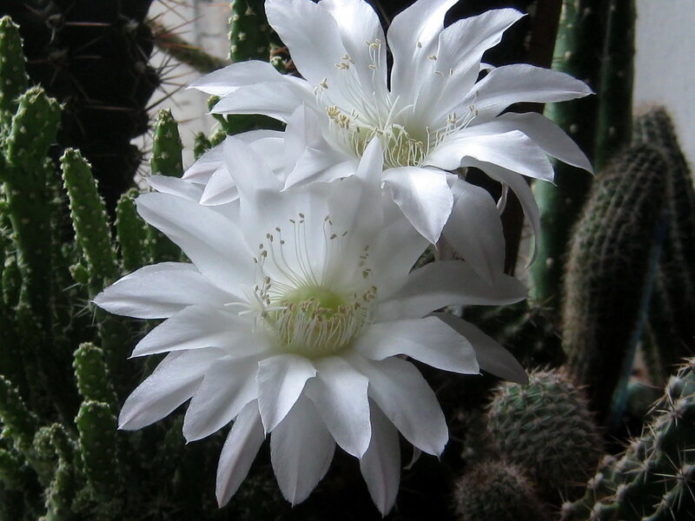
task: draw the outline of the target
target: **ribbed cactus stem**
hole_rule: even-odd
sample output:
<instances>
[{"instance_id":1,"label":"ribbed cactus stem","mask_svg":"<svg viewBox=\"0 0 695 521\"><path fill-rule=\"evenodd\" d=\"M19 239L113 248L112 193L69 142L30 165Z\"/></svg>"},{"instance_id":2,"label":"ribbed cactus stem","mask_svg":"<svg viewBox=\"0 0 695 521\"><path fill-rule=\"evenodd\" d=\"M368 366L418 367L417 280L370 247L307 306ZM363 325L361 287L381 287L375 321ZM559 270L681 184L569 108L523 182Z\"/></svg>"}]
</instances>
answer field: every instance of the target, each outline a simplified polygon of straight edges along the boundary
<instances>
[{"instance_id":1,"label":"ribbed cactus stem","mask_svg":"<svg viewBox=\"0 0 695 521\"><path fill-rule=\"evenodd\" d=\"M587 386L591 406L603 421L607 420L613 396L620 382L625 383L623 374L631 368L636 344L644 327L644 315L654 274L659 245L663 240L663 208L666 192L666 162L662 153L651 145L638 145L628 150L597 177L589 200L575 231L565 278L565 300L563 304L563 347L567 354L570 371L580 383Z\"/></svg>"},{"instance_id":2,"label":"ribbed cactus stem","mask_svg":"<svg viewBox=\"0 0 695 521\"><path fill-rule=\"evenodd\" d=\"M45 161L49 147L55 140L60 114L60 107L56 101L47 97L41 88L32 88L20 97L17 111L13 118L10 130L5 143L5 161L0 160L0 181L3 181L8 213L14 232L20 269L29 301L45 328L50 321L49 303L50 299L51 250L51 218L47 190L47 176L51 171Z\"/></svg>"},{"instance_id":3,"label":"ribbed cactus stem","mask_svg":"<svg viewBox=\"0 0 695 521\"><path fill-rule=\"evenodd\" d=\"M115 413L116 412L117 402L117 398L111 382L111 378L105 362L103 351L90 342L80 344L74 355L73 366L79 392L82 397L86 400L91 400L105 403L110 405Z\"/></svg>"},{"instance_id":4,"label":"ribbed cactus stem","mask_svg":"<svg viewBox=\"0 0 695 521\"><path fill-rule=\"evenodd\" d=\"M632 100L634 73L635 33L635 24L636 12L634 0L609 0L607 5L606 24L606 32L598 93L599 101L599 112L594 159L594 167L599 171L612 156L630 143L632 130Z\"/></svg>"},{"instance_id":5,"label":"ribbed cactus stem","mask_svg":"<svg viewBox=\"0 0 695 521\"><path fill-rule=\"evenodd\" d=\"M81 406L75 421L79 435L79 450L83 461L85 474L94 494L94 499L117 497L122 481L121 467L117 451L116 429L117 425L116 418L110 406L106 403L87 400Z\"/></svg>"},{"instance_id":6,"label":"ribbed cactus stem","mask_svg":"<svg viewBox=\"0 0 695 521\"><path fill-rule=\"evenodd\" d=\"M251 59L259 59L267 61L269 58L271 29L266 19L264 4L264 0L233 0L231 4L230 31L229 35L230 45L230 59L234 62L243 61Z\"/></svg>"},{"instance_id":7,"label":"ribbed cactus stem","mask_svg":"<svg viewBox=\"0 0 695 521\"><path fill-rule=\"evenodd\" d=\"M529 374L529 385L507 384L500 387L495 394L488 413L488 426L500 453L508 460L523 467L542 489L547 497L554 497L559 493L566 498L593 472L602 452L599 432L582 392L565 373L557 371L537 371Z\"/></svg>"},{"instance_id":8,"label":"ribbed cactus stem","mask_svg":"<svg viewBox=\"0 0 695 521\"><path fill-rule=\"evenodd\" d=\"M542 233L537 244L537 258L531 270L532 282L532 294L539 303L558 305L561 289L562 270L571 230L582 208L591 184L591 176L585 172L563 163L556 163L554 184L537 182L534 188L540 211ZM604 43L604 16L608 0L563 0L563 4L553 60L553 68L587 82L595 91L599 81L599 74ZM598 121L598 99L593 95L585 98L561 103L551 103L546 106L545 115L555 122L572 137L583 151L592 159Z\"/></svg>"},{"instance_id":9,"label":"ribbed cactus stem","mask_svg":"<svg viewBox=\"0 0 695 521\"><path fill-rule=\"evenodd\" d=\"M16 111L18 98L27 88L28 80L25 68L25 59L22 50L22 42L19 33L19 28L8 16L0 18L0 128L7 125Z\"/></svg>"},{"instance_id":10,"label":"ribbed cactus stem","mask_svg":"<svg viewBox=\"0 0 695 521\"><path fill-rule=\"evenodd\" d=\"M182 155L182 144L179 133L178 126L170 110L164 109L159 112L155 123L151 164L151 170L153 175L164 175L168 176L179 177L183 174Z\"/></svg>"},{"instance_id":11,"label":"ribbed cactus stem","mask_svg":"<svg viewBox=\"0 0 695 521\"><path fill-rule=\"evenodd\" d=\"M105 205L99 194L96 181L92 175L91 167L78 151L67 149L61 159L64 183L69 199L72 220L76 239L81 248L89 270L91 290L94 294L117 277L118 271L115 254L110 239L110 230Z\"/></svg>"},{"instance_id":12,"label":"ribbed cactus stem","mask_svg":"<svg viewBox=\"0 0 695 521\"><path fill-rule=\"evenodd\" d=\"M26 454L30 451L38 425L38 421L34 413L29 410L19 393L12 383L0 374L0 420L3 425L3 437L8 437L13 440L15 447L21 452Z\"/></svg>"},{"instance_id":13,"label":"ribbed cactus stem","mask_svg":"<svg viewBox=\"0 0 695 521\"><path fill-rule=\"evenodd\" d=\"M149 262L147 251L147 242L148 238L147 225L138 215L135 204L135 199L139 193L136 189L132 189L122 195L117 204L116 209L116 234L122 260L123 268L126 272L131 272L143 266Z\"/></svg>"}]
</instances>

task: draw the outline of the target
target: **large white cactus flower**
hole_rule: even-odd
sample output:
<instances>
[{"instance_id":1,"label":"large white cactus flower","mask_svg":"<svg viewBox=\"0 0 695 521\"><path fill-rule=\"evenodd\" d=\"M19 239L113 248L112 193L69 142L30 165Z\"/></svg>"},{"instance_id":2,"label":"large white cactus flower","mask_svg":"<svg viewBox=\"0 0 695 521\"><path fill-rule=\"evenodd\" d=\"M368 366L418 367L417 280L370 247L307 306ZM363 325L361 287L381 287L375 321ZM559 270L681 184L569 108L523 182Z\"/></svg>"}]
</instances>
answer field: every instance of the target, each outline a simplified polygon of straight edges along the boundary
<instances>
[{"instance_id":1,"label":"large white cactus flower","mask_svg":"<svg viewBox=\"0 0 695 521\"><path fill-rule=\"evenodd\" d=\"M286 187L317 180L328 181L348 175L372 138L379 137L384 151L383 186L419 233L434 244L443 235L465 257L479 257L485 252L485 263L475 266L484 275L492 260L498 272L502 272L503 252L500 221L486 218L498 212L492 197L461 179L452 179L446 172L476 166L517 194L535 233L539 228L538 210L527 183L517 174L552 181L553 171L548 155L590 171L589 161L568 136L550 121L537 113L502 113L508 106L520 102L557 102L585 96L592 92L586 84L562 73L523 64L495 68L480 62L485 51L500 42L503 32L524 15L513 9L492 10L443 27L445 14L458 0L419 0L394 18L385 37L374 9L362 0L266 0L267 19L287 46L301 78L279 74L270 64L258 61L237 63L195 81L192 87L222 97L212 111L223 114L263 114L287 122L297 107L304 104L316 119L322 131L314 133L295 169L286 179ZM452 221L473 223L463 233L458 225L444 228L452 216ZM392 57L392 69L387 67L387 44Z\"/></svg>"},{"instance_id":2,"label":"large white cactus flower","mask_svg":"<svg viewBox=\"0 0 695 521\"><path fill-rule=\"evenodd\" d=\"M216 493L220 506L228 502L244 479L264 439L269 433L272 464L283 495L294 504L304 501L329 468L336 444L357 459L375 504L383 514L392 508L397 494L401 464L398 433L424 453L439 455L449 439L444 417L433 391L406 356L448 371L475 375L481 366L506 377L523 380L526 375L510 355L468 324L449 324L430 313L447 305L496 304L515 302L525 297L525 288L512 277L503 277L491 286L461 261L438 262L410 271L428 243L412 227L378 186L383 155L377 140L368 146L354 176L332 183L319 183L288 192L261 157L239 140L230 139L225 148L240 196L235 203L213 207L198 204L201 188L182 180L155 178L153 184L163 191L141 195L136 201L140 215L181 247L192 263L164 263L147 266L119 280L94 298L97 305L113 313L145 319L165 319L135 346L133 357L169 352L152 374L128 397L118 418L121 429L138 429L159 420L190 399L182 430L187 441L202 439L233 422L219 460Z\"/></svg>"}]
</instances>

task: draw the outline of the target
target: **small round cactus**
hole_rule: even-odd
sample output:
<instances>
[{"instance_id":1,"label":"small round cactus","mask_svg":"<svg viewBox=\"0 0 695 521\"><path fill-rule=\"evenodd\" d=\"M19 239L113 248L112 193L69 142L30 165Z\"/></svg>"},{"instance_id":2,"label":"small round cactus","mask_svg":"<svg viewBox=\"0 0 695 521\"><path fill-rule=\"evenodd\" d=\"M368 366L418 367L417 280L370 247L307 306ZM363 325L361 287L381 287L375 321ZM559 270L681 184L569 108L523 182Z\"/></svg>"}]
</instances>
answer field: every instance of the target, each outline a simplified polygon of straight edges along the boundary
<instances>
[{"instance_id":1,"label":"small round cactus","mask_svg":"<svg viewBox=\"0 0 695 521\"><path fill-rule=\"evenodd\" d=\"M544 490L558 490L564 495L571 493L572 488L583 483L594 471L602 452L601 438L580 390L561 371L536 371L531 374L529 384L525 386L517 384L505 384L498 389L488 412L489 429L502 456L524 467Z\"/></svg>"},{"instance_id":2,"label":"small round cactus","mask_svg":"<svg viewBox=\"0 0 695 521\"><path fill-rule=\"evenodd\" d=\"M454 494L456 511L461 521L542 521L547 518L543 504L537 497L532 483L518 466L501 461L488 461L474 465L458 480Z\"/></svg>"}]
</instances>

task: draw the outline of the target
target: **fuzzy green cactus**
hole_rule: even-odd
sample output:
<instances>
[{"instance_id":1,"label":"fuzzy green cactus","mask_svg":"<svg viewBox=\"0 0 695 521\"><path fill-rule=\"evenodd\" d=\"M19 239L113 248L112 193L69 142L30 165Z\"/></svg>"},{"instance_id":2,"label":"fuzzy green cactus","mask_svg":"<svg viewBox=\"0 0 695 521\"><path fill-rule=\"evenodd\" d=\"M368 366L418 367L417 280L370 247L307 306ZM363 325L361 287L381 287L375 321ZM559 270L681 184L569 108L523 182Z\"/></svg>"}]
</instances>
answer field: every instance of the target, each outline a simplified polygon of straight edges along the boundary
<instances>
[{"instance_id":1,"label":"fuzzy green cactus","mask_svg":"<svg viewBox=\"0 0 695 521\"><path fill-rule=\"evenodd\" d=\"M2 83L0 90L0 120L3 126L8 125L9 121L16 111L19 96L27 90L28 82L25 67L25 60L18 28L9 17L1 17L0 22L0 76Z\"/></svg>"},{"instance_id":2,"label":"fuzzy green cactus","mask_svg":"<svg viewBox=\"0 0 695 521\"><path fill-rule=\"evenodd\" d=\"M534 485L524 474L520 467L506 462L492 460L478 464L467 470L457 482L454 494L454 502L459 521L543 521L549 519L548 508L538 498L534 489Z\"/></svg>"},{"instance_id":3,"label":"fuzzy green cactus","mask_svg":"<svg viewBox=\"0 0 695 521\"><path fill-rule=\"evenodd\" d=\"M649 143L659 147L668 161L666 209L669 219L666 239L664 243L656 280L654 303L650 308L649 324L651 332L651 346L643 351L649 362L650 376L656 384L663 385L675 364L682 358L695 352L695 324L691 318L695 313L695 193L692 176L686 160L682 153L669 114L662 108L655 108L636 119L634 133L635 142Z\"/></svg>"},{"instance_id":4,"label":"fuzzy green cactus","mask_svg":"<svg viewBox=\"0 0 695 521\"><path fill-rule=\"evenodd\" d=\"M563 315L563 345L568 357L568 367L578 382L587 386L591 408L597 412L601 421L619 417L624 406L624 392L632 366L637 345L643 331L661 246L664 239L665 219L663 208L666 195L666 160L660 150L644 143L631 148L615 160L609 168L598 175L589 200L575 231L566 268Z\"/></svg>"},{"instance_id":5,"label":"fuzzy green cactus","mask_svg":"<svg viewBox=\"0 0 695 521\"><path fill-rule=\"evenodd\" d=\"M558 371L537 371L530 374L528 385L506 384L500 387L495 394L488 412L488 423L489 429L501 455L510 461L523 467L550 498L554 495L548 491L556 490L564 494L572 493L572 489L593 473L602 451L599 432L582 393L565 374Z\"/></svg>"},{"instance_id":6,"label":"fuzzy green cactus","mask_svg":"<svg viewBox=\"0 0 695 521\"><path fill-rule=\"evenodd\" d=\"M563 505L562 521L624 521L691 520L695 518L695 360L691 358L669 381L664 395L653 408L657 414L644 431L641 437L632 441L620 458L609 458L601 467L598 474L589 482L584 496L576 502Z\"/></svg>"}]
</instances>

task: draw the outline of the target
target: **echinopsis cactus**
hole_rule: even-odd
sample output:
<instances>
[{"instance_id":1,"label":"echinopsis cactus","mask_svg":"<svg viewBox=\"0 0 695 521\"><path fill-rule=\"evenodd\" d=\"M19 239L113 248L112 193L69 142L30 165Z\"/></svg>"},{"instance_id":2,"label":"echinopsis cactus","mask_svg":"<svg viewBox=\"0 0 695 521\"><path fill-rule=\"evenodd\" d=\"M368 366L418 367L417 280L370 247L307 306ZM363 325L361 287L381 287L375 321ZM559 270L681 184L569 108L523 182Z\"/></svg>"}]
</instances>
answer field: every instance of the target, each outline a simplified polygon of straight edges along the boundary
<instances>
[{"instance_id":1,"label":"echinopsis cactus","mask_svg":"<svg viewBox=\"0 0 695 521\"><path fill-rule=\"evenodd\" d=\"M17 29L6 19L0 21L0 426L0 521L74 521L208 519L215 520L378 519L354 460L342 455L308 501L291 509L278 492L271 465L273 449L263 446L249 476L229 505L219 510L213 496L217 457L225 440L219 436L184 446L182 413L137 433L116 431L123 400L155 365L126 360L132 346L144 335L145 326L93 308L89 301L118 278L151 263L185 261L178 249L140 219L136 208L137 190L120 195L112 217L100 197L88 163L80 152L55 148L59 104L26 80ZM624 400L624 375L645 324L651 284L656 284L648 319L652 342L643 350L654 363L653 383L659 386L679 358L688 353L691 323L686 315L692 300L690 264L692 181L664 112L657 111L637 120L633 158L623 159L642 182L629 186L610 169L599 174L596 188L607 207L590 202L584 227L570 256L568 283L587 291L578 296L585 314L571 326L556 324L547 301L464 314L521 358L526 365L565 366L559 370L532 371L530 385L499 385L491 376L430 381L449 413L451 441L440 462L424 456L410 469L400 469L403 484L392 519L477 520L626 520L691 519L693 510L692 411L692 360L668 384L665 395L649 418L644 433L620 455L606 456L595 473L603 442L617 435L596 421L597 405L590 411L580 393L598 389L606 405ZM151 173L171 177L159 182L174 187L184 171L177 124L166 111L156 121ZM262 14L262 2L237 0L232 38L238 60L268 56L264 26L252 21ZM629 231L639 238L627 241L631 258L615 257L622 274L636 270L644 283L622 289L604 256L596 268L587 252L604 244L604 254ZM609 155L631 124L617 105L607 111L602 99L599 124L622 129L596 153ZM599 319L607 300L592 293L611 296L610 305L624 313L631 309L635 322L606 333ZM66 9L62 2L23 2L43 6L39 14L60 14L69 24L55 28L61 38L74 21L98 20ZM224 129L198 139L197 156L243 128L230 126L226 115ZM565 26L563 38L572 59L598 54L569 37ZM668 225L661 236L653 230L653 203L665 208ZM145 11L130 11L149 2L124 2L110 6L141 21ZM564 372L598 377L584 390L569 382ZM620 70L629 71L629 53L614 53L615 41L596 44L621 59ZM606 353L595 347L610 338L612 353L625 363L605 364ZM604 85L621 76L613 69L601 71L594 85ZM572 498L577 488L586 488L584 497L559 509L559 500ZM589 16L577 30L593 29L592 38L604 38ZM146 46L147 33L138 28L135 43ZM634 220L622 221L623 207L631 207ZM62 179L50 159L61 155ZM649 177L649 169L665 172L666 180ZM570 361L559 351L560 333ZM251 115L249 128L265 121ZM604 283L581 283L599 275ZM460 431L466 451L458 455ZM418 268L438 261L429 255ZM571 5L614 5L607 1ZM483 334L478 330L468 331L471 340ZM629 86L612 84L613 94ZM653 253L661 240L661 260ZM469 170L468 180L480 177ZM483 408L492 399L488 416Z\"/></svg>"}]
</instances>

